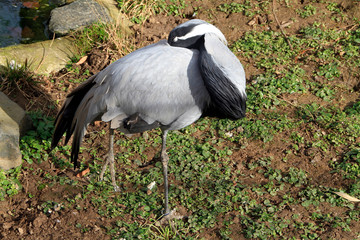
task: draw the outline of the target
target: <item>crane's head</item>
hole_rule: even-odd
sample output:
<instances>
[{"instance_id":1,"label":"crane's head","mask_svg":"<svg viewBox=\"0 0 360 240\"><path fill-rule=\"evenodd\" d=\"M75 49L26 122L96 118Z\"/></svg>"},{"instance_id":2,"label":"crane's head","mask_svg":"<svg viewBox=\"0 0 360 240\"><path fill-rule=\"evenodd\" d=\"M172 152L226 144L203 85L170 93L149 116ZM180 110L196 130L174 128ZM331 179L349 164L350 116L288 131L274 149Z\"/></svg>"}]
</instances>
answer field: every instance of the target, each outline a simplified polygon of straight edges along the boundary
<instances>
[{"instance_id":1,"label":"crane's head","mask_svg":"<svg viewBox=\"0 0 360 240\"><path fill-rule=\"evenodd\" d=\"M227 42L225 37L220 30L213 25L205 21L197 19L193 19L179 25L173 29L170 33L168 37L168 41L169 45L179 47L192 48L196 48L197 41L203 37L207 33L212 33L216 35L226 46Z\"/></svg>"}]
</instances>

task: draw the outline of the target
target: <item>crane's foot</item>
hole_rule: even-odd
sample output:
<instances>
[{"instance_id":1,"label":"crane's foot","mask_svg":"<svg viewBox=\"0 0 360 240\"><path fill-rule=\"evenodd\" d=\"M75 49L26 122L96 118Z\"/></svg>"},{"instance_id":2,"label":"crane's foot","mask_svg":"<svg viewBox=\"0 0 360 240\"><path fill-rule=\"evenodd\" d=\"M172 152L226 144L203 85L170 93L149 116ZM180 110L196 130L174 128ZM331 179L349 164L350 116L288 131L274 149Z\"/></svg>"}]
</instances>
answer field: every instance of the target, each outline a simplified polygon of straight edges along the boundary
<instances>
[{"instance_id":1,"label":"crane's foot","mask_svg":"<svg viewBox=\"0 0 360 240\"><path fill-rule=\"evenodd\" d=\"M179 213L175 210L177 209L172 209L174 210L170 210L169 213L168 213L163 216L162 217L156 224L157 226L164 225L168 225L171 220L176 219L182 219L186 216L183 216Z\"/></svg>"},{"instance_id":2,"label":"crane's foot","mask_svg":"<svg viewBox=\"0 0 360 240\"><path fill-rule=\"evenodd\" d=\"M103 181L104 174L106 170L108 165L109 165L111 175L112 183L115 192L119 192L121 191L119 186L116 184L115 177L114 160L113 158L112 160L110 156L109 158L109 154L107 154L105 155L106 161L104 165L103 164L102 170L99 176L101 182L102 181Z\"/></svg>"}]
</instances>

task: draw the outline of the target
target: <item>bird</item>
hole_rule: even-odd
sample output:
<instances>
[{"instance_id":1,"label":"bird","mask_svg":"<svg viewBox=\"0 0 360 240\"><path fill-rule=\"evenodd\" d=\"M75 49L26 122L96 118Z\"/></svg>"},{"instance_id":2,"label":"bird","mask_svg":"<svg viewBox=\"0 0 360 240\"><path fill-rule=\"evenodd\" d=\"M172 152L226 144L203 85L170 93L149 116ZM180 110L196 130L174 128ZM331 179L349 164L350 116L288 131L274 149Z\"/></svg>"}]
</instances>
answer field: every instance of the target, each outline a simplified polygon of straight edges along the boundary
<instances>
[{"instance_id":1,"label":"bird","mask_svg":"<svg viewBox=\"0 0 360 240\"><path fill-rule=\"evenodd\" d=\"M57 115L55 121L55 126L51 146L53 150L66 132L65 145L73 135L70 160L77 166L78 155L80 146L88 125L95 121L109 122L109 142L108 153L100 175L101 181L108 164L110 169L111 181L115 191L120 191L115 178L114 155L114 131L118 130L126 134L139 133L160 127L162 134L162 141L160 157L163 169L164 185L164 216L171 214L168 196L168 166L169 158L166 151L166 142L168 131L181 129L195 122L201 117L208 116L221 118L238 119L245 117L247 100L245 71L241 63L228 47L226 38L220 30L212 24L200 19L191 19L177 26L169 33L168 38L139 49L117 60L98 73L92 76L82 83L69 94Z\"/></svg>"}]
</instances>

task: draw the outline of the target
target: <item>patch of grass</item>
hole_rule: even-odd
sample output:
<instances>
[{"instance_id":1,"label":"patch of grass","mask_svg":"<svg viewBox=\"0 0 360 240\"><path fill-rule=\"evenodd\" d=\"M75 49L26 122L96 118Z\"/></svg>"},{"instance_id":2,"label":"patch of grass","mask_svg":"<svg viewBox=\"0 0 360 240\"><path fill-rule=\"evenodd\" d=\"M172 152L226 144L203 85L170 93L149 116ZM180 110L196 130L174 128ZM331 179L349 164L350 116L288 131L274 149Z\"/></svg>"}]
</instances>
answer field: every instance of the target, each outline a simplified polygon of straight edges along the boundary
<instances>
[{"instance_id":1,"label":"patch of grass","mask_svg":"<svg viewBox=\"0 0 360 240\"><path fill-rule=\"evenodd\" d=\"M10 62L7 58L6 65L6 66L1 68L0 71L1 80L0 85L0 90L5 90L5 89L17 87L18 88L22 88L25 83L33 83L33 74L30 70L30 67L31 63L26 58L23 64L19 63L18 63L14 60L10 60Z\"/></svg>"},{"instance_id":2,"label":"patch of grass","mask_svg":"<svg viewBox=\"0 0 360 240\"><path fill-rule=\"evenodd\" d=\"M35 160L39 163L43 161L47 161L49 156L47 152L50 148L50 141L51 135L54 129L52 119L42 116L41 113L34 113L30 114L32 119L33 123L35 129L27 132L25 136L21 138L20 143L20 149L24 160L31 164Z\"/></svg>"},{"instance_id":3,"label":"patch of grass","mask_svg":"<svg viewBox=\"0 0 360 240\"><path fill-rule=\"evenodd\" d=\"M348 114L340 109L335 107L324 108L317 104L311 104L303 106L305 108L300 109L298 113L301 118L307 123L313 123L327 132L318 136L327 141L331 144L338 145L343 144L348 145L354 143L356 138L360 137L360 121L358 115L354 115ZM346 110L350 113L351 113L351 110Z\"/></svg>"},{"instance_id":4,"label":"patch of grass","mask_svg":"<svg viewBox=\"0 0 360 240\"><path fill-rule=\"evenodd\" d=\"M269 10L270 1L258 1L260 0L254 1L249 1L247 0L242 3L233 2L229 3L224 3L218 6L217 9L222 12L224 12L228 14L239 13L243 13L244 15L248 17L252 17L256 15L257 14L261 14Z\"/></svg>"},{"instance_id":5,"label":"patch of grass","mask_svg":"<svg viewBox=\"0 0 360 240\"><path fill-rule=\"evenodd\" d=\"M141 24L149 18L154 12L154 8L157 2L158 1L150 0L133 0L131 1L117 0L120 9L127 17L128 15L129 20L134 23Z\"/></svg>"},{"instance_id":6,"label":"patch of grass","mask_svg":"<svg viewBox=\"0 0 360 240\"><path fill-rule=\"evenodd\" d=\"M85 28L81 31L75 34L76 44L81 50L79 57L85 53L90 51L93 48L105 43L109 40L110 36L106 30L106 24L104 23L95 23L90 26ZM78 60L80 59L75 59Z\"/></svg>"},{"instance_id":7,"label":"patch of grass","mask_svg":"<svg viewBox=\"0 0 360 240\"><path fill-rule=\"evenodd\" d=\"M155 11L157 14L163 12L167 13L168 15L179 16L185 17L184 11L187 5L186 1L184 0L159 0L158 2L157 0L155 7Z\"/></svg>"},{"instance_id":8,"label":"patch of grass","mask_svg":"<svg viewBox=\"0 0 360 240\"><path fill-rule=\"evenodd\" d=\"M128 39L128 33L124 30L119 21L114 21L111 23L95 23L74 34L75 42L79 49L79 53L74 56L71 60L71 63L67 67L70 72L74 72L76 74L80 73L80 68L74 67L72 63L76 63L77 62L92 49L96 48L100 48L111 53L115 53L116 57L121 57L135 50L134 47L133 42ZM88 75L86 72L83 74Z\"/></svg>"},{"instance_id":9,"label":"patch of grass","mask_svg":"<svg viewBox=\"0 0 360 240\"><path fill-rule=\"evenodd\" d=\"M1 91L10 96L14 93L21 93L28 102L32 100L33 95L41 94L43 90L39 88L38 83L35 79L35 74L30 68L32 63L27 59L22 63L17 62L14 60L6 60L6 66L0 66L0 91Z\"/></svg>"},{"instance_id":10,"label":"patch of grass","mask_svg":"<svg viewBox=\"0 0 360 240\"><path fill-rule=\"evenodd\" d=\"M53 119L45 116L38 112L29 113L34 126L34 129L27 132L25 136L20 139L20 149L24 160L31 164L34 162L39 163L46 161L51 157L53 162L59 166L57 167L63 168L72 166L72 164L67 160L70 155L71 146L58 146L54 151L50 152L51 146L51 142L52 134L54 130ZM57 157L55 154L56 153L56 149L60 150L65 154L65 159Z\"/></svg>"},{"instance_id":11,"label":"patch of grass","mask_svg":"<svg viewBox=\"0 0 360 240\"><path fill-rule=\"evenodd\" d=\"M218 9L222 12L229 13L227 14L234 13L241 13L248 9L249 9L252 7L248 4L251 3L247 1L245 4L244 4L233 2L229 4L225 3L218 6Z\"/></svg>"},{"instance_id":12,"label":"patch of grass","mask_svg":"<svg viewBox=\"0 0 360 240\"><path fill-rule=\"evenodd\" d=\"M185 0L135 0L129 1L117 0L119 7L124 14L128 17L130 21L137 24L141 24L145 22L150 16L164 12L169 15L185 17L184 10L187 5Z\"/></svg>"}]
</instances>

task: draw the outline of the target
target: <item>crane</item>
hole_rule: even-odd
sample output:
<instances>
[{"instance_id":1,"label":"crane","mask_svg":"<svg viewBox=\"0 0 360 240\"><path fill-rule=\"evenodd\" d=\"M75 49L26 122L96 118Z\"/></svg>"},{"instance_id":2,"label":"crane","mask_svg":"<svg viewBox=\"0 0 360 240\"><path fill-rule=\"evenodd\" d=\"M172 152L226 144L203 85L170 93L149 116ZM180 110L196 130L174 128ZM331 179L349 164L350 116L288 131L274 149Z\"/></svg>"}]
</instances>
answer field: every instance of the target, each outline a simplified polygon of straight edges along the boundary
<instances>
[{"instance_id":1,"label":"crane","mask_svg":"<svg viewBox=\"0 0 360 240\"><path fill-rule=\"evenodd\" d=\"M113 149L114 139L114 130L118 130L126 134L138 133L157 128L162 130L161 162L163 167L164 183L164 216L171 213L168 202L168 156L166 152L166 140L168 131L180 129L192 124L202 116L213 116L221 118L239 119L245 116L247 95L245 91L246 87L245 73L242 65L235 55L228 49L226 39L222 32L213 25L203 20L193 19L176 26L170 33L167 40L163 40L139 49L119 59L81 84L68 95L55 120L55 128L52 141L52 148L55 148L66 131L65 145L73 134L71 160L76 168L80 145L88 125L97 120L109 122L109 147L106 161L100 174L101 181L108 164L110 169L112 185L115 191L119 191L115 178L114 155Z\"/></svg>"}]
</instances>

